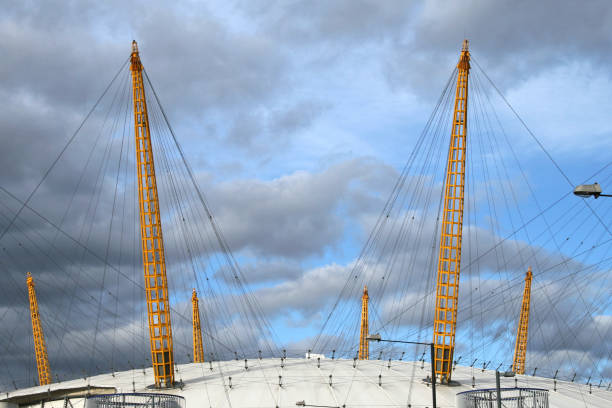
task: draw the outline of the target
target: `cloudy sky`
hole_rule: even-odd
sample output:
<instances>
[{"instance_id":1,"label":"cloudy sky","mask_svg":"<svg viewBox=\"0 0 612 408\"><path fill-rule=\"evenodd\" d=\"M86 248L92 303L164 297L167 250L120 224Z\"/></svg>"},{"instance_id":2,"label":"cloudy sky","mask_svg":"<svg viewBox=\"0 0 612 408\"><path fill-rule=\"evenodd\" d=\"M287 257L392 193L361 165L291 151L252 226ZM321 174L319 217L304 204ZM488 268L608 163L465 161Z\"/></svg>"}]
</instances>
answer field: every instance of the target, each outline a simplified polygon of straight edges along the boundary
<instances>
[{"instance_id":1,"label":"cloudy sky","mask_svg":"<svg viewBox=\"0 0 612 408\"><path fill-rule=\"evenodd\" d=\"M485 362L492 351L511 352L515 325L503 308L518 310L526 265L540 265L542 280L534 287L537 335L533 334L533 362L554 373L555 366L603 379L612 376L610 303L599 303L609 292L611 207L602 199L587 205L566 195L576 183L598 181L611 187L612 113L612 7L606 2L507 1L427 2L340 0L321 2L263 1L177 2L170 7L164 2L8 2L0 12L0 139L1 226L3 230L1 267L7 277L0 308L5 333L0 334L0 357L10 372L0 374L0 388L33 384L35 374L23 274L30 269L36 277L52 367L62 378L147 364L147 339L141 302L133 195L129 191L129 149L97 137L119 134L115 123L104 121L105 105L112 114L123 114L127 71L122 70L104 99L29 202L37 214L26 208L11 222L127 58L133 38L138 41L142 60L206 200L232 251L256 306L241 299L225 260L203 242L214 235L201 208L189 211L191 226L181 227L176 204L201 205L183 172L176 171L179 181L160 182L160 191L185 193L161 205L171 209L165 229L168 240L170 287L175 289L175 333L181 361L188 361L191 287L211 295L201 296L208 322L210 350L231 353L251 341L268 348L261 317L274 327L274 345L301 353L316 344L353 350L359 311L351 302L367 283L380 298L374 301L373 326L397 336L429 336L433 271L430 244L436 232L435 211L444 169L444 140L419 164L432 164L430 177L417 183L414 170L383 227L376 222L419 138L455 66L462 40L468 37L480 86L488 86L494 107L510 136L475 150L483 168L504 156L508 167L492 168L489 177L476 177L470 203L483 203L468 221L470 259L478 259L478 270L467 267L463 318L470 329L463 334L465 357ZM502 214L508 210L491 184L499 178L492 173L508 171L517 217L493 215L496 201ZM542 144L545 153L490 86L485 72ZM380 243L390 236L401 245L392 252L384 245L363 248L372 230ZM519 235L509 235L563 197L560 205ZM166 176L181 163L168 140ZM112 182L96 181L97 173L121 181L122 199ZM119 203L129 224L111 222ZM400 226L407 213L417 222ZM216 294L226 297L227 304L212 299ZM576 273L588 271L588 284ZM500 153L487 152L499 141ZM523 175L531 181L527 192Z\"/></svg>"}]
</instances>

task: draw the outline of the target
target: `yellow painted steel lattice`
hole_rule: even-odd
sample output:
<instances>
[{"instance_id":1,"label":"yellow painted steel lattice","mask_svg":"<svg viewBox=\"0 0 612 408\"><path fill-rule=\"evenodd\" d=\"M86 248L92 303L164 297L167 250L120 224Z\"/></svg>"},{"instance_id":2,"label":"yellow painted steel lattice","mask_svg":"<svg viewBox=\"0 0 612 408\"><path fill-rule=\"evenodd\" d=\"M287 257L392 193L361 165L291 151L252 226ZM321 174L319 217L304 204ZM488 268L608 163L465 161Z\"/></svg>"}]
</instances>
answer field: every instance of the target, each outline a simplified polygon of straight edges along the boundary
<instances>
[{"instance_id":1,"label":"yellow painted steel lattice","mask_svg":"<svg viewBox=\"0 0 612 408\"><path fill-rule=\"evenodd\" d=\"M51 384L52 380L46 345L43 331L40 319L39 311L35 289L34 281L30 273L28 271L26 281L27 283L29 299L31 318L36 360L39 380L39 385L46 385Z\"/></svg>"},{"instance_id":2,"label":"yellow painted steel lattice","mask_svg":"<svg viewBox=\"0 0 612 408\"><path fill-rule=\"evenodd\" d=\"M437 282L434 324L435 369L436 375L441 383L448 383L451 379L457 316L457 305L460 271L465 178L465 162L467 127L468 79L470 64L470 56L468 48L468 41L464 40L460 59L457 66L458 70L452 128L444 190L444 207L441 228L439 255L437 267Z\"/></svg>"},{"instance_id":3,"label":"yellow painted steel lattice","mask_svg":"<svg viewBox=\"0 0 612 408\"><path fill-rule=\"evenodd\" d=\"M358 356L359 360L369 360L369 341L366 339L369 335L368 303L369 302L369 298L367 286L364 286L364 289L362 299L361 327L360 335L359 352Z\"/></svg>"},{"instance_id":4,"label":"yellow painted steel lattice","mask_svg":"<svg viewBox=\"0 0 612 408\"><path fill-rule=\"evenodd\" d=\"M514 353L512 370L518 374L524 374L525 368L526 353L528 334L529 317L530 307L530 298L532 278L532 272L531 267L529 267L525 277L525 284L522 302L519 324L518 325Z\"/></svg>"},{"instance_id":5,"label":"yellow painted steel lattice","mask_svg":"<svg viewBox=\"0 0 612 408\"><path fill-rule=\"evenodd\" d=\"M157 186L156 182L155 171L143 77L143 69L139 56L137 45L135 40L132 44L131 67L137 163L140 218L142 250L151 352L156 387L171 387L174 382L173 345L164 249Z\"/></svg>"},{"instance_id":6,"label":"yellow painted steel lattice","mask_svg":"<svg viewBox=\"0 0 612 408\"><path fill-rule=\"evenodd\" d=\"M193 328L193 363L200 363L204 362L204 355L201 329L199 309L199 302L195 288L194 287L192 295L192 310L193 318L192 316Z\"/></svg>"}]
</instances>

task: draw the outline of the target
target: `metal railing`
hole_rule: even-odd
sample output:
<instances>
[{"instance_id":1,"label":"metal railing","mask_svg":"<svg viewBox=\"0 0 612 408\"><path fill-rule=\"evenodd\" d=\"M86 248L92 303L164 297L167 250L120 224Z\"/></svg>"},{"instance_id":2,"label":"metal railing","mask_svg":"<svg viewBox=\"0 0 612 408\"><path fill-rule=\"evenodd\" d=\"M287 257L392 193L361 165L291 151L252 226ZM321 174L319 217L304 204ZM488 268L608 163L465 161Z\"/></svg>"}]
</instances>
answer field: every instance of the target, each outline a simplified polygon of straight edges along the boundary
<instances>
[{"instance_id":1,"label":"metal railing","mask_svg":"<svg viewBox=\"0 0 612 408\"><path fill-rule=\"evenodd\" d=\"M85 404L85 408L185 408L185 399L180 396L170 394L150 393L120 393L118 394L108 394L92 396L88 397Z\"/></svg>"},{"instance_id":2,"label":"metal railing","mask_svg":"<svg viewBox=\"0 0 612 408\"><path fill-rule=\"evenodd\" d=\"M505 408L549 408L548 394L548 390L537 388L500 388L501 406ZM483 389L463 392L457 394L457 408L497 408L497 390L493 388L491 389Z\"/></svg>"}]
</instances>

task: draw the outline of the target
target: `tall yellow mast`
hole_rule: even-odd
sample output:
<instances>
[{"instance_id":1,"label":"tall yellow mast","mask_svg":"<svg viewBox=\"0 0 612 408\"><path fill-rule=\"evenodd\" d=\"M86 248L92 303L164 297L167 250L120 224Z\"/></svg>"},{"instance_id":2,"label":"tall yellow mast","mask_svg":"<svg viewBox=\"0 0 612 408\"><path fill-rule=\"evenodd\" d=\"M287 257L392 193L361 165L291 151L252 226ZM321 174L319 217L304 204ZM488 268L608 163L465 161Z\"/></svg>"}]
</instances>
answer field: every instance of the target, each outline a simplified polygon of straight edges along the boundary
<instances>
[{"instance_id":1,"label":"tall yellow mast","mask_svg":"<svg viewBox=\"0 0 612 408\"><path fill-rule=\"evenodd\" d=\"M28 271L26 280L28 288L29 300L31 317L33 336L38 373L39 381L39 385L49 385L52 381L50 367L48 357L47 350L40 318L36 294L34 281L30 273Z\"/></svg>"},{"instance_id":2,"label":"tall yellow mast","mask_svg":"<svg viewBox=\"0 0 612 408\"><path fill-rule=\"evenodd\" d=\"M529 319L531 286L532 280L532 272L531 267L529 267L525 277L525 284L522 302L519 324L518 324L513 363L513 371L518 374L524 374L525 366Z\"/></svg>"},{"instance_id":3,"label":"tall yellow mast","mask_svg":"<svg viewBox=\"0 0 612 408\"><path fill-rule=\"evenodd\" d=\"M200 363L204 362L204 355L201 329L199 309L199 302L195 288L194 287L192 295L192 311L193 315L192 319L193 323L193 363Z\"/></svg>"},{"instance_id":4,"label":"tall yellow mast","mask_svg":"<svg viewBox=\"0 0 612 408\"><path fill-rule=\"evenodd\" d=\"M360 335L359 352L359 356L358 356L360 360L369 360L369 341L366 339L369 335L368 305L369 299L368 290L366 285L364 288L362 298L361 328Z\"/></svg>"},{"instance_id":5,"label":"tall yellow mast","mask_svg":"<svg viewBox=\"0 0 612 408\"><path fill-rule=\"evenodd\" d=\"M458 70L452 129L444 189L444 208L440 240L439 257L437 267L437 286L434 325L435 372L441 383L448 383L451 379L453 355L454 354L458 290L460 271L465 178L465 162L467 123L468 79L470 64L470 56L468 48L468 41L464 40L459 62L457 66Z\"/></svg>"},{"instance_id":6,"label":"tall yellow mast","mask_svg":"<svg viewBox=\"0 0 612 408\"><path fill-rule=\"evenodd\" d=\"M165 260L161 221L153 155L143 77L143 68L140 60L136 41L132 42L131 67L137 163L140 218L143 263L149 326L150 345L156 387L171 387L174 382L172 334Z\"/></svg>"}]
</instances>

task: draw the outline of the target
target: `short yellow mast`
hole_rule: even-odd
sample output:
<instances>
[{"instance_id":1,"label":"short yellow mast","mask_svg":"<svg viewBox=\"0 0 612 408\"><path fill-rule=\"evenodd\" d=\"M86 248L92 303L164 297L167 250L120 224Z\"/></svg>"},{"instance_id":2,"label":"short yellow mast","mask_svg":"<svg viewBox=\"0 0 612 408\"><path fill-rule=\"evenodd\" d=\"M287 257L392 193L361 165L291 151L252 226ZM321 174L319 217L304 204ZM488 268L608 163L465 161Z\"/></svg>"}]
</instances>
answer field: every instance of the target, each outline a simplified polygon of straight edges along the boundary
<instances>
[{"instance_id":1,"label":"short yellow mast","mask_svg":"<svg viewBox=\"0 0 612 408\"><path fill-rule=\"evenodd\" d=\"M195 288L194 287L192 295L192 311L193 315L192 319L193 323L193 363L200 363L204 362L204 355L201 329L199 309L199 302Z\"/></svg>"},{"instance_id":2,"label":"short yellow mast","mask_svg":"<svg viewBox=\"0 0 612 408\"><path fill-rule=\"evenodd\" d=\"M50 367L48 357L47 350L40 318L36 294L34 281L30 273L28 271L26 282L27 280L31 318L34 344L39 380L39 385L49 385L52 381Z\"/></svg>"},{"instance_id":3,"label":"short yellow mast","mask_svg":"<svg viewBox=\"0 0 612 408\"><path fill-rule=\"evenodd\" d=\"M367 286L364 287L362 298L361 328L360 334L359 353L359 360L369 360L369 342L367 339L369 335L368 307L369 298Z\"/></svg>"},{"instance_id":4,"label":"short yellow mast","mask_svg":"<svg viewBox=\"0 0 612 408\"><path fill-rule=\"evenodd\" d=\"M143 67L139 57L137 44L134 40L132 44L131 65L136 146L142 252L149 326L150 346L156 387L172 387L174 382L174 369L172 333L162 229L153 155L143 77Z\"/></svg>"},{"instance_id":5,"label":"short yellow mast","mask_svg":"<svg viewBox=\"0 0 612 408\"><path fill-rule=\"evenodd\" d=\"M453 122L444 188L444 208L440 240L439 257L437 267L437 284L434 325L435 372L440 382L447 383L451 380L453 356L454 352L457 315L457 305L460 271L465 178L465 161L467 126L468 80L470 65L470 56L468 48L468 41L464 40L459 62L457 66L458 70L453 118Z\"/></svg>"},{"instance_id":6,"label":"short yellow mast","mask_svg":"<svg viewBox=\"0 0 612 408\"><path fill-rule=\"evenodd\" d=\"M530 298L532 278L532 269L529 267L525 277L525 284L522 302L519 324L518 323L512 370L518 374L524 374L525 366L527 341L528 337L529 314L530 308Z\"/></svg>"}]
</instances>

